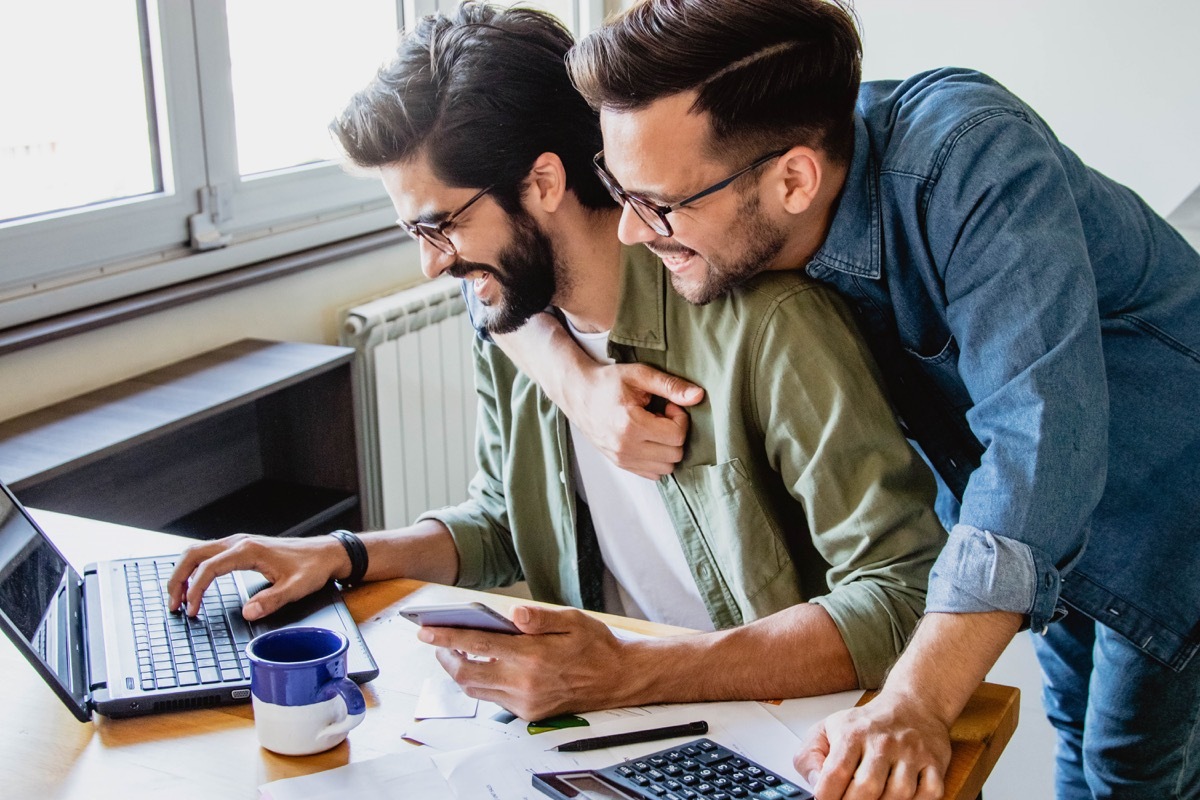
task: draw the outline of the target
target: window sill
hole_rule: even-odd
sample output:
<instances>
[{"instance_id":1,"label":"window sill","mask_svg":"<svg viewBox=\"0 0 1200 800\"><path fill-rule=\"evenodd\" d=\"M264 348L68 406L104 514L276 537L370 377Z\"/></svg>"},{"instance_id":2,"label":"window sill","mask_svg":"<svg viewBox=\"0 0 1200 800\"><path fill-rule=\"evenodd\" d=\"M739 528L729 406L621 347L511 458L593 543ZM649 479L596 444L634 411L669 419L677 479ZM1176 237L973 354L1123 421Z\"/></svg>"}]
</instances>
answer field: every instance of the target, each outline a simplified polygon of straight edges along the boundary
<instances>
[{"instance_id":1,"label":"window sill","mask_svg":"<svg viewBox=\"0 0 1200 800\"><path fill-rule=\"evenodd\" d=\"M206 277L169 286L38 321L0 330L0 356L125 321L286 276L407 241L407 234L397 229L389 229L359 236L285 256L260 262Z\"/></svg>"}]
</instances>

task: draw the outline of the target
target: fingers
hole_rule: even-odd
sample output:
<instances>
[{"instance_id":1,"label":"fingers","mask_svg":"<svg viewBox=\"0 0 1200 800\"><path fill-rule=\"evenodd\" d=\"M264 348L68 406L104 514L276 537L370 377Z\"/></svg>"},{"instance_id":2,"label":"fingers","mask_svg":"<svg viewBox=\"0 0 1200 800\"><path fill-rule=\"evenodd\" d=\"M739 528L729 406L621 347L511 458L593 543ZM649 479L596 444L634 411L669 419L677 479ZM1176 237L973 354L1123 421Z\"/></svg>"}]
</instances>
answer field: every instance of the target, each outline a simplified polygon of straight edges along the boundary
<instances>
[{"instance_id":1,"label":"fingers","mask_svg":"<svg viewBox=\"0 0 1200 800\"><path fill-rule=\"evenodd\" d=\"M852 782L856 780L856 774L862 755L861 742L853 739L849 741L832 742L820 772L810 779L815 795L822 800L839 798L856 799L859 795L847 794Z\"/></svg>"},{"instance_id":2,"label":"fingers","mask_svg":"<svg viewBox=\"0 0 1200 800\"><path fill-rule=\"evenodd\" d=\"M944 774L935 766L926 766L919 774L915 800L940 800L945 796Z\"/></svg>"},{"instance_id":3,"label":"fingers","mask_svg":"<svg viewBox=\"0 0 1200 800\"><path fill-rule=\"evenodd\" d=\"M625 383L633 386L647 393L661 397L680 406L691 406L701 401L704 396L704 390L694 384L677 377L645 365L635 364L625 369L622 376Z\"/></svg>"},{"instance_id":4,"label":"fingers","mask_svg":"<svg viewBox=\"0 0 1200 800\"><path fill-rule=\"evenodd\" d=\"M823 721L812 727L805 741L803 749L794 757L793 764L796 771L807 779L810 784L815 784L819 778L819 774L829 753L830 744Z\"/></svg>"},{"instance_id":5,"label":"fingers","mask_svg":"<svg viewBox=\"0 0 1200 800\"><path fill-rule=\"evenodd\" d=\"M419 641L436 646L490 659L497 659L510 657L516 653L518 646L514 641L523 637L500 633L493 633L468 629L422 626L417 633Z\"/></svg>"},{"instance_id":6,"label":"fingers","mask_svg":"<svg viewBox=\"0 0 1200 800\"><path fill-rule=\"evenodd\" d=\"M177 611L185 598L185 593L191 595L190 588L196 588L196 579L192 577L194 572L201 563L231 547L248 537L244 534L237 534L220 540L189 546L182 553L171 576L168 580L168 610ZM206 582L199 586L200 597L209 584L217 575L213 574ZM198 609L198 603L196 608L189 608L188 613L194 616Z\"/></svg>"}]
</instances>

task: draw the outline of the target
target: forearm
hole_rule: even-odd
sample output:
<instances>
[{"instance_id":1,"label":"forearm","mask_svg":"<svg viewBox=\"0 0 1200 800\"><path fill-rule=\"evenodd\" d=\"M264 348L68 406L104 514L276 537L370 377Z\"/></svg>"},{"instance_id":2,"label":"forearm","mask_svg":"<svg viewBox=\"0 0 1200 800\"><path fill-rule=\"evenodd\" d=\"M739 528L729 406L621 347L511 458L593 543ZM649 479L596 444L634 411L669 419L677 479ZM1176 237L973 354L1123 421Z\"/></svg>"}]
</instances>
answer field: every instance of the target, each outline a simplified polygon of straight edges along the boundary
<instances>
[{"instance_id":1,"label":"forearm","mask_svg":"<svg viewBox=\"0 0 1200 800\"><path fill-rule=\"evenodd\" d=\"M1023 615L1007 612L986 612L967 614L930 613L923 618L907 648L890 673L881 692L901 702L920 704L949 727L962 711L968 700L1021 626Z\"/></svg>"},{"instance_id":2,"label":"forearm","mask_svg":"<svg viewBox=\"0 0 1200 800\"><path fill-rule=\"evenodd\" d=\"M523 326L513 333L493 336L493 340L523 373L531 377L557 406L564 409L568 401L567 388L572 382L568 378L579 373L587 367L595 365L556 319L548 313L540 313L532 316Z\"/></svg>"},{"instance_id":3,"label":"forearm","mask_svg":"<svg viewBox=\"0 0 1200 800\"><path fill-rule=\"evenodd\" d=\"M437 520L426 519L406 528L362 534L361 538L367 548L368 568L365 579L371 581L406 578L451 585L457 580L459 562L457 550L449 530ZM339 543L335 542L345 563L333 577L342 579L349 574L349 563Z\"/></svg>"},{"instance_id":4,"label":"forearm","mask_svg":"<svg viewBox=\"0 0 1200 800\"><path fill-rule=\"evenodd\" d=\"M800 604L747 625L713 633L625 643L626 653L619 683L619 705L637 705L642 703L785 698L824 694L856 688L858 682L850 654L833 619L818 604Z\"/></svg>"}]
</instances>

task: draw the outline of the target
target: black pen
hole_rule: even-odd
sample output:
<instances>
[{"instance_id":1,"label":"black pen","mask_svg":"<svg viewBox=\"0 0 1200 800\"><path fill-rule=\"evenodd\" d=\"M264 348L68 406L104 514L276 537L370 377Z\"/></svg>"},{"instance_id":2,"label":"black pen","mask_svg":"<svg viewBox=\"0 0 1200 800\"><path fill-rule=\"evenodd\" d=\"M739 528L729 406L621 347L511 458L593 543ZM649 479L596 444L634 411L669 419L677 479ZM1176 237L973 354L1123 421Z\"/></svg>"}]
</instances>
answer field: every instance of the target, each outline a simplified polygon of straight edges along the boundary
<instances>
[{"instance_id":1,"label":"black pen","mask_svg":"<svg viewBox=\"0 0 1200 800\"><path fill-rule=\"evenodd\" d=\"M576 740L551 749L561 752L579 752L617 746L663 740L676 737L692 735L702 735L708 732L708 725L706 721L697 721L689 723Z\"/></svg>"}]
</instances>

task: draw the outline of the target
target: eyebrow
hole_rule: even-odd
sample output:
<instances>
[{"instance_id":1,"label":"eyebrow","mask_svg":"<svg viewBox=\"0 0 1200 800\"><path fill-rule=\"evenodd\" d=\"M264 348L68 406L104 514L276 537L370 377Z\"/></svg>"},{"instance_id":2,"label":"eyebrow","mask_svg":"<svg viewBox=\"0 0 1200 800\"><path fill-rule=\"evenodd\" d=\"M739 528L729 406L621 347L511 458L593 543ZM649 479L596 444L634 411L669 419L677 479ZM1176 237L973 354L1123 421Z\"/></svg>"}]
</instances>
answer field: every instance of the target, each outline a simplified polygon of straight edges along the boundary
<instances>
[{"instance_id":1,"label":"eyebrow","mask_svg":"<svg viewBox=\"0 0 1200 800\"><path fill-rule=\"evenodd\" d=\"M428 211L423 213L411 220L406 220L411 224L418 224L435 225L445 220L449 217L451 212L447 210L442 210L438 211Z\"/></svg>"}]
</instances>

